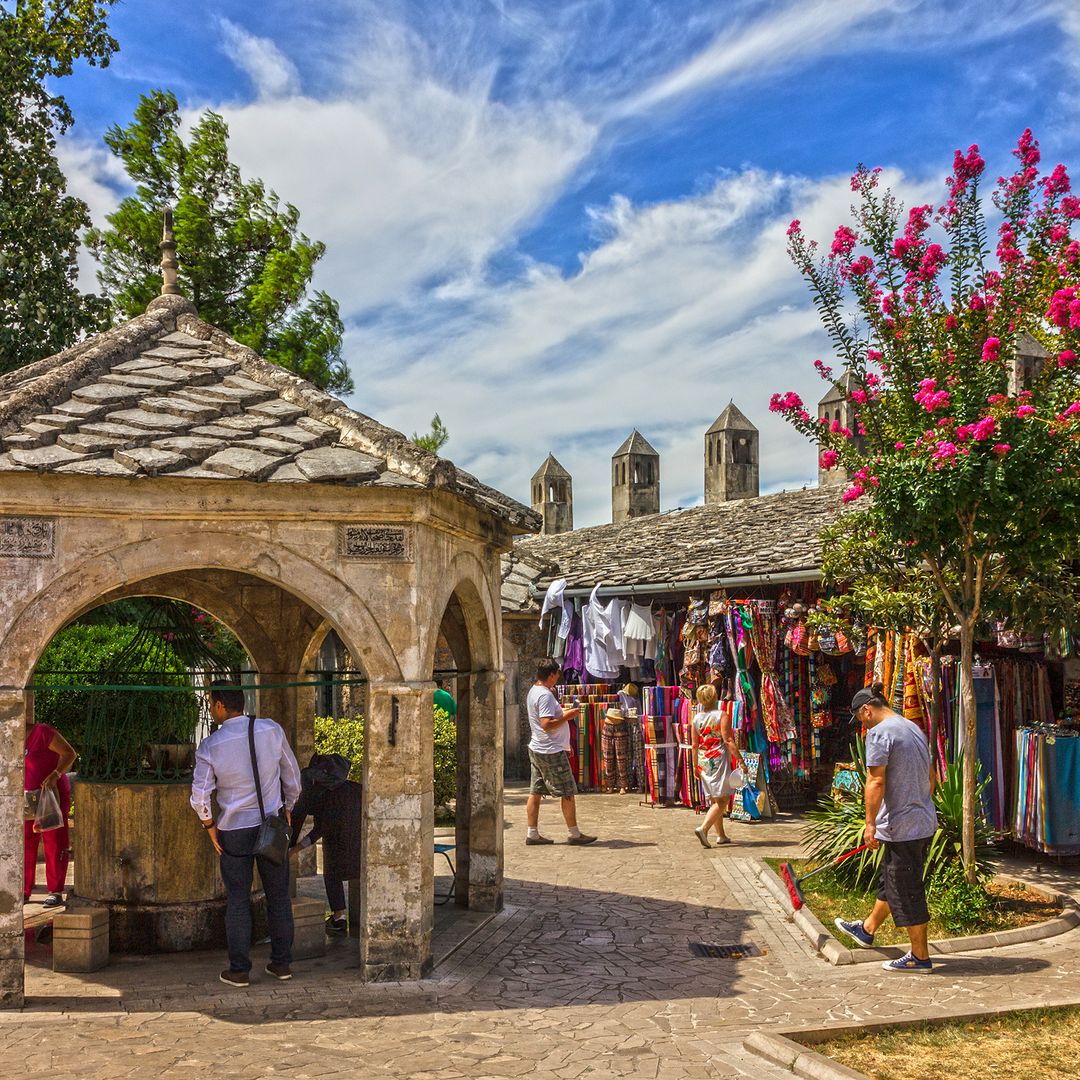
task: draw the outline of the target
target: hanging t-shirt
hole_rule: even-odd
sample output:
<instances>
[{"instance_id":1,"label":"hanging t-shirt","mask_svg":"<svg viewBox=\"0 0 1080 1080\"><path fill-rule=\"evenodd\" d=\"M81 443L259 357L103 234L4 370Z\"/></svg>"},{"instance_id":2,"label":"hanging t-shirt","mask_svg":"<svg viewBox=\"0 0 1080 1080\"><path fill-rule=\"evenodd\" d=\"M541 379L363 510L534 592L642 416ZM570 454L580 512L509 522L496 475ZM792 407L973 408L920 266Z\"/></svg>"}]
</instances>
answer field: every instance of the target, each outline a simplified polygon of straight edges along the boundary
<instances>
[{"instance_id":1,"label":"hanging t-shirt","mask_svg":"<svg viewBox=\"0 0 1080 1080\"><path fill-rule=\"evenodd\" d=\"M603 680L613 680L618 678L620 668L625 662L622 639L622 613L626 602L613 600L606 606L599 602L597 595L600 585L596 584L583 614L585 661L588 672L596 678Z\"/></svg>"},{"instance_id":2,"label":"hanging t-shirt","mask_svg":"<svg viewBox=\"0 0 1080 1080\"><path fill-rule=\"evenodd\" d=\"M541 718L560 718L563 714L563 710L553 692L545 686L535 685L530 688L527 697L527 711L531 732L531 737L528 749L541 754L551 754L569 751L571 747L569 723L564 723L549 731L544 729L539 722Z\"/></svg>"},{"instance_id":3,"label":"hanging t-shirt","mask_svg":"<svg viewBox=\"0 0 1080 1080\"><path fill-rule=\"evenodd\" d=\"M24 751L24 790L31 791L40 788L43 782L56 768L59 761L59 755L48 747L58 733L51 726L44 724L35 724L27 736ZM65 773L59 779L58 789L60 793L70 792L70 783Z\"/></svg>"},{"instance_id":4,"label":"hanging t-shirt","mask_svg":"<svg viewBox=\"0 0 1080 1080\"><path fill-rule=\"evenodd\" d=\"M630 602L626 610L622 633L624 653L629 664L638 663L643 659L656 660L656 630L650 607L646 605L640 605Z\"/></svg>"}]
</instances>

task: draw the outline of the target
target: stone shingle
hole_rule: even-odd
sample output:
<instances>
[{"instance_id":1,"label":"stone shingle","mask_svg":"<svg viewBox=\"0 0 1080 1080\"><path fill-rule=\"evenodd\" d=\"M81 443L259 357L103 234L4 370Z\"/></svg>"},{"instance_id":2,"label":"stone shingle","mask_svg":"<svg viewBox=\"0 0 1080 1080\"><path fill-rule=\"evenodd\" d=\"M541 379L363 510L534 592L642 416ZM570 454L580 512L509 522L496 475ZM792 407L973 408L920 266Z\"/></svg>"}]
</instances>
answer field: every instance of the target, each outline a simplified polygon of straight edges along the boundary
<instances>
[{"instance_id":1,"label":"stone shingle","mask_svg":"<svg viewBox=\"0 0 1080 1080\"><path fill-rule=\"evenodd\" d=\"M67 351L0 376L0 473L33 470L102 477L173 476L187 478L386 486L435 489L453 495L498 518L519 533L538 528L538 515L447 462L415 446L404 435L381 425L292 374L268 362L197 317L190 303L181 297L158 297L144 315L87 339Z\"/></svg>"},{"instance_id":2,"label":"stone shingle","mask_svg":"<svg viewBox=\"0 0 1080 1080\"><path fill-rule=\"evenodd\" d=\"M769 574L782 581L784 573L817 569L821 563L820 532L839 517L841 510L838 491L814 488L652 515L623 522L520 540L503 562L503 610L524 611L535 609L535 595L522 596L522 581L540 591L555 577L565 577L572 588L642 584L670 584L676 592L680 583L729 577Z\"/></svg>"}]
</instances>

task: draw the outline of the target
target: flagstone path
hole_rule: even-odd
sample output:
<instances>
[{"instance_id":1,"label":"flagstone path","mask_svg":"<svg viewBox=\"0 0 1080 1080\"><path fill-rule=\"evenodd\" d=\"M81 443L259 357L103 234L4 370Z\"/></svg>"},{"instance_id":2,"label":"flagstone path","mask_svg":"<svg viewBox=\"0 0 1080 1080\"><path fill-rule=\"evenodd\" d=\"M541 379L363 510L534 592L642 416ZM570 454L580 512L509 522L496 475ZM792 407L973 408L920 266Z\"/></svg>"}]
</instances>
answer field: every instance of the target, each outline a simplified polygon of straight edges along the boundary
<instances>
[{"instance_id":1,"label":"flagstone path","mask_svg":"<svg viewBox=\"0 0 1080 1080\"><path fill-rule=\"evenodd\" d=\"M578 816L601 840L590 847L524 847L524 791L507 794L507 905L418 984L365 986L356 982L355 942L342 941L321 960L296 963L294 981L280 985L261 975L247 991L228 989L215 980L224 958L214 953L120 961L91 976L56 975L42 965L28 969L28 1009L0 1015L0 1062L12 1063L18 1076L98 1078L202 1078L221 1069L231 1078L354 1076L376 1080L493 1080L527 1075L542 1080L627 1076L672 1080L751 1076L761 1080L790 1075L742 1051L742 1038L758 1029L971 1011L1006 1002L1021 1006L1080 999L1080 929L1051 940L942 960L931 977L888 975L875 965L833 968L816 956L757 880L758 857L797 853L797 821L731 827L737 845L705 851L691 833L696 818L689 811L642 808L632 796L583 796ZM697 959L687 950L690 941L757 944L764 955L742 960ZM562 841L556 805L544 804L541 827ZM1076 873L1048 867L1042 876L1080 892Z\"/></svg>"}]
</instances>

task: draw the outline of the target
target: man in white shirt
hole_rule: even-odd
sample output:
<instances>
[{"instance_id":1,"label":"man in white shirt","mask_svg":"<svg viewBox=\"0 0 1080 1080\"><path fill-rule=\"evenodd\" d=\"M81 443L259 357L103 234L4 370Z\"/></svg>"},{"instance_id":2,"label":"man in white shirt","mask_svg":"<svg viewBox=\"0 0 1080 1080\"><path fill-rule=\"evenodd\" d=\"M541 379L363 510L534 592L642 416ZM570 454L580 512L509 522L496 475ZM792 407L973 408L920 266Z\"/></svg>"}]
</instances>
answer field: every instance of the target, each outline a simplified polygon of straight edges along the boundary
<instances>
[{"instance_id":1,"label":"man in white shirt","mask_svg":"<svg viewBox=\"0 0 1080 1080\"><path fill-rule=\"evenodd\" d=\"M539 834L538 819L542 795L559 796L569 835L567 842L573 846L593 843L598 838L582 834L577 826L575 797L577 790L569 760L570 738L569 721L581 715L581 708L563 709L552 691L561 675L560 664L546 659L538 665L536 681L528 693L527 710L532 734L528 749L531 767L530 795L527 804L527 845L546 845L555 842Z\"/></svg>"},{"instance_id":2,"label":"man in white shirt","mask_svg":"<svg viewBox=\"0 0 1080 1080\"><path fill-rule=\"evenodd\" d=\"M244 711L244 691L224 681L214 681L209 692L210 712L217 729L198 745L190 801L220 858L220 869L227 896L225 918L229 968L219 974L222 983L245 988L249 985L252 914L250 901L254 867L257 862L264 891L272 956L264 971L280 980L290 979L293 930L288 861L278 866L253 853L262 819L250 752L249 729L253 723L262 804L268 817L283 811L287 820L300 793L300 770L283 730L274 720L249 717ZM211 799L217 793L218 819L213 818Z\"/></svg>"}]
</instances>

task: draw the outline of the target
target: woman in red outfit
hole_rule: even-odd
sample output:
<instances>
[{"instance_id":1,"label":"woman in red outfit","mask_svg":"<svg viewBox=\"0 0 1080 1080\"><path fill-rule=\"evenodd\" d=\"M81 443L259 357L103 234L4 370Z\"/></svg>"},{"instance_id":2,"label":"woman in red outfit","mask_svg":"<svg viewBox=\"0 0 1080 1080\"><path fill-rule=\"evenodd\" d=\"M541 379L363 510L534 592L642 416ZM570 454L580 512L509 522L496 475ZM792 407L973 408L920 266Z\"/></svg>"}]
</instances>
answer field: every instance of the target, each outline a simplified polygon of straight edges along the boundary
<instances>
[{"instance_id":1,"label":"woman in red outfit","mask_svg":"<svg viewBox=\"0 0 1080 1080\"><path fill-rule=\"evenodd\" d=\"M24 821L24 900L28 903L36 882L36 870L39 838L44 844L48 895L44 902L44 907L55 907L61 905L68 864L69 833L67 820L71 804L71 789L67 773L75 762L76 752L62 735L47 724L30 724L27 729L24 756L24 790L29 791L44 787L52 788L58 796L64 821L63 827L42 833L34 832L34 820Z\"/></svg>"}]
</instances>

